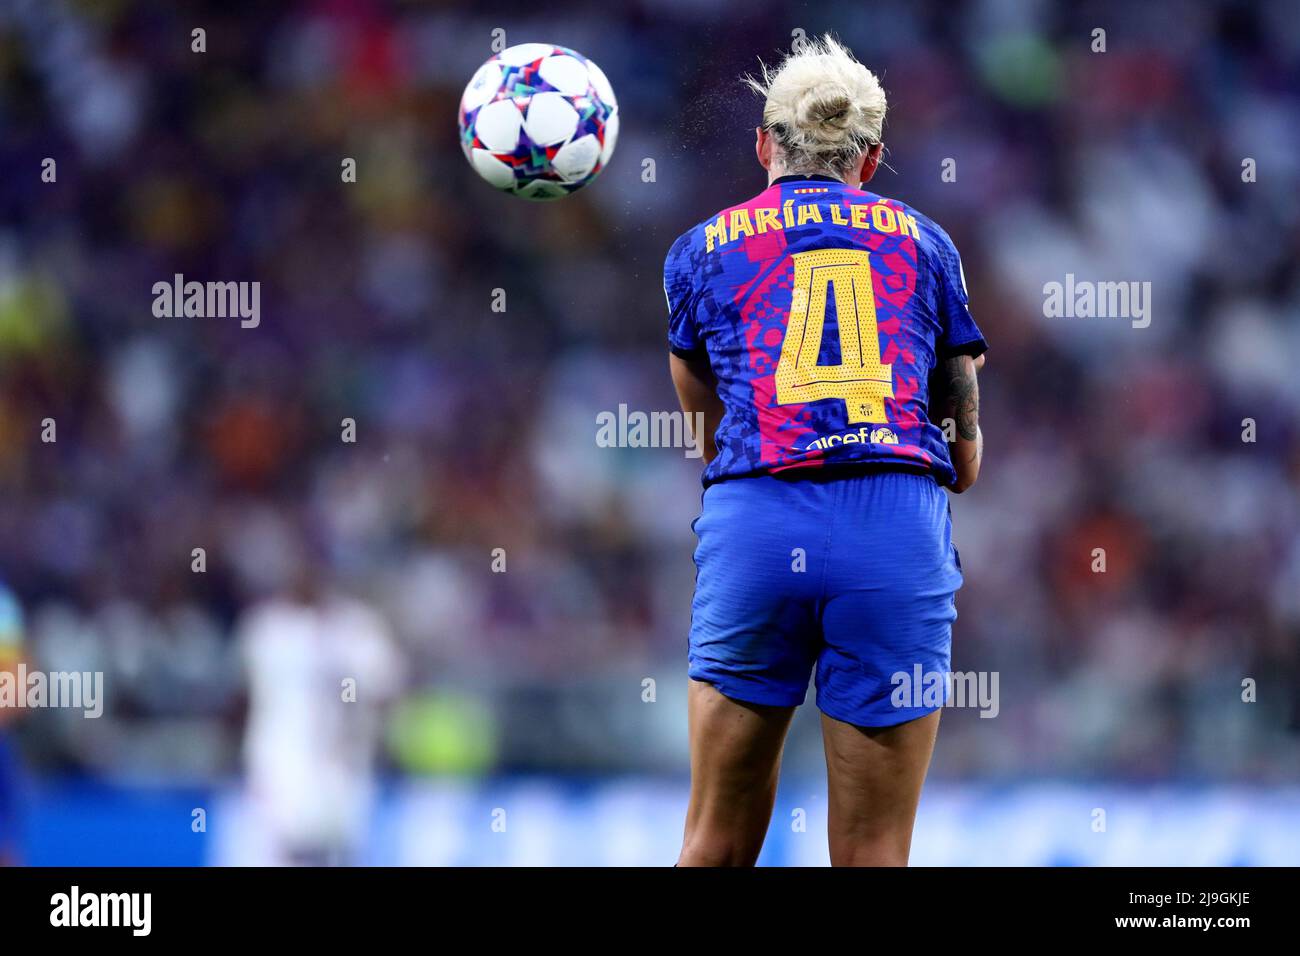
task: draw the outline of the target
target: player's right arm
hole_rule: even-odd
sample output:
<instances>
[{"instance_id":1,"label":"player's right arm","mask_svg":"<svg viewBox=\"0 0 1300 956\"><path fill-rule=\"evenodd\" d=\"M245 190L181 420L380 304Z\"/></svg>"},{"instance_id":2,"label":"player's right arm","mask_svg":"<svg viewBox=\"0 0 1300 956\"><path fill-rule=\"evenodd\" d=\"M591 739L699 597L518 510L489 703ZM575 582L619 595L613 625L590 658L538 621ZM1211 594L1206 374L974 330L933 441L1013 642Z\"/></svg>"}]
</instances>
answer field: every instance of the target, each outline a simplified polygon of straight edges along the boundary
<instances>
[{"instance_id":1,"label":"player's right arm","mask_svg":"<svg viewBox=\"0 0 1300 956\"><path fill-rule=\"evenodd\" d=\"M703 433L692 435L702 452L706 466L717 456L715 436L725 410L716 390L716 380L705 356L687 358L675 353L670 353L670 372L680 404L690 428L694 433L697 421L703 424Z\"/></svg>"},{"instance_id":2,"label":"player's right arm","mask_svg":"<svg viewBox=\"0 0 1300 956\"><path fill-rule=\"evenodd\" d=\"M965 354L953 356L943 361L943 418L953 422L953 438L949 443L949 454L957 477L950 487L954 492L961 493L973 485L978 477L983 455L983 439L979 424L979 395L977 371L983 364L983 354L975 358Z\"/></svg>"},{"instance_id":3,"label":"player's right arm","mask_svg":"<svg viewBox=\"0 0 1300 956\"><path fill-rule=\"evenodd\" d=\"M697 324L700 293L695 284L699 249L692 240L692 233L687 232L674 243L665 260L664 289L669 315L668 343L670 354L670 372L680 405L693 432L703 431L693 435L707 465L717 456L715 435L724 413L724 407L717 391L717 380Z\"/></svg>"}]
</instances>

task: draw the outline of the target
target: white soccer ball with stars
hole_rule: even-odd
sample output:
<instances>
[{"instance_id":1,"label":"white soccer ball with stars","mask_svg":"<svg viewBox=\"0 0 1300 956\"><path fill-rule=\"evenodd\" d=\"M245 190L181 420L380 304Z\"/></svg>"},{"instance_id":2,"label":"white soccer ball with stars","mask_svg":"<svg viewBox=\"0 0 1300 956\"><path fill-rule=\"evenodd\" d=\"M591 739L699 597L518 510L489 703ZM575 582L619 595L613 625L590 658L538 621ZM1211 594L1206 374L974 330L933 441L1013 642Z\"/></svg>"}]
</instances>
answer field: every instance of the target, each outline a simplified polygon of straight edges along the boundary
<instances>
[{"instance_id":1,"label":"white soccer ball with stars","mask_svg":"<svg viewBox=\"0 0 1300 956\"><path fill-rule=\"evenodd\" d=\"M530 200L561 199L593 181L610 159L617 140L619 120L616 98L607 77L594 62L568 48L544 43L526 43L507 48L480 67L465 90L458 113L462 148L476 172L496 188Z\"/></svg>"}]
</instances>

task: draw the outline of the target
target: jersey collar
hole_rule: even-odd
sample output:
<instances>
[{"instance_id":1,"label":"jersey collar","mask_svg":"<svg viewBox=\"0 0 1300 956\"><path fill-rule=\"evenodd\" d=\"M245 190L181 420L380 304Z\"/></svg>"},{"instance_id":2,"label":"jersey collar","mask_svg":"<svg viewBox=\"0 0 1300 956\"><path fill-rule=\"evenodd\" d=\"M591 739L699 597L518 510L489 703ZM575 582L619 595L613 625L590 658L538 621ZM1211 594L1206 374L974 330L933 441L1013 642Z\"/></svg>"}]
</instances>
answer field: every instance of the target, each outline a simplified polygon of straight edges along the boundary
<instances>
[{"instance_id":1,"label":"jersey collar","mask_svg":"<svg viewBox=\"0 0 1300 956\"><path fill-rule=\"evenodd\" d=\"M790 182L815 181L830 182L844 185L844 181L832 177L820 174L811 174L807 175L795 174L780 177L774 180L771 184L773 186Z\"/></svg>"}]
</instances>

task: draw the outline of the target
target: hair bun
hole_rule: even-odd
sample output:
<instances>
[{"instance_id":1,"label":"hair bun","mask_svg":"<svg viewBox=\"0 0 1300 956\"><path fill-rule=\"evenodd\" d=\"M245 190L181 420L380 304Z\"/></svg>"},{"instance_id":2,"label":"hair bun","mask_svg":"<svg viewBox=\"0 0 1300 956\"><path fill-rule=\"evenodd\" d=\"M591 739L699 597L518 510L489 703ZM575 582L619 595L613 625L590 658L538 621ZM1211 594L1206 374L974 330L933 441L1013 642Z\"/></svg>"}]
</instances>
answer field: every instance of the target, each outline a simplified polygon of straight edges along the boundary
<instances>
[{"instance_id":1,"label":"hair bun","mask_svg":"<svg viewBox=\"0 0 1300 956\"><path fill-rule=\"evenodd\" d=\"M764 96L763 124L774 133L784 156L783 167L800 172L849 169L869 147L880 144L887 100L878 79L831 35L807 40L798 50L787 55L775 71L762 64L761 79L746 77L746 84Z\"/></svg>"},{"instance_id":2,"label":"hair bun","mask_svg":"<svg viewBox=\"0 0 1300 956\"><path fill-rule=\"evenodd\" d=\"M796 124L801 127L821 130L828 129L846 129L849 124L852 107L852 100L848 90L838 83L823 83L804 92L796 108Z\"/></svg>"}]
</instances>

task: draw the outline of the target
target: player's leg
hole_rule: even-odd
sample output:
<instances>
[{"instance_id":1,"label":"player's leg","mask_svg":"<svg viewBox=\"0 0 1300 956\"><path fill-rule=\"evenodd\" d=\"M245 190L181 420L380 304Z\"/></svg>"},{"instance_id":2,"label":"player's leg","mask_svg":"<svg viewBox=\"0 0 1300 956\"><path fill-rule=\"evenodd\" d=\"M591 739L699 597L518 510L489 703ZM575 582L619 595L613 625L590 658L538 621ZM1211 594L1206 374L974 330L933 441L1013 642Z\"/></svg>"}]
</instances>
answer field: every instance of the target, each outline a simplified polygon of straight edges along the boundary
<instances>
[{"instance_id":1,"label":"player's leg","mask_svg":"<svg viewBox=\"0 0 1300 956\"><path fill-rule=\"evenodd\" d=\"M918 801L934 747L941 711L935 711L925 716L890 727L859 727L822 714L822 725L828 772L828 831L831 861L834 866L907 866Z\"/></svg>"},{"instance_id":2,"label":"player's leg","mask_svg":"<svg viewBox=\"0 0 1300 956\"><path fill-rule=\"evenodd\" d=\"M906 865L919 797L931 757L948 684L956 592L962 578L952 544L946 494L931 478L901 473L885 473L839 482L828 564L827 595L821 614L824 643L817 665L818 704L823 716L823 734L828 767L829 835L833 865Z\"/></svg>"},{"instance_id":3,"label":"player's leg","mask_svg":"<svg viewBox=\"0 0 1300 956\"><path fill-rule=\"evenodd\" d=\"M680 865L753 865L760 851L772 809L782 746L794 708L803 702L820 645L816 611L824 529L824 494L771 478L747 478L709 486L695 529L699 539L695 554L697 573L689 646L689 712L692 778L691 793Z\"/></svg>"},{"instance_id":4,"label":"player's leg","mask_svg":"<svg viewBox=\"0 0 1300 956\"><path fill-rule=\"evenodd\" d=\"M760 852L773 809L782 747L795 708L752 704L730 699L706 682L690 680L689 711L691 761L691 793L679 866L753 866Z\"/></svg>"}]
</instances>

